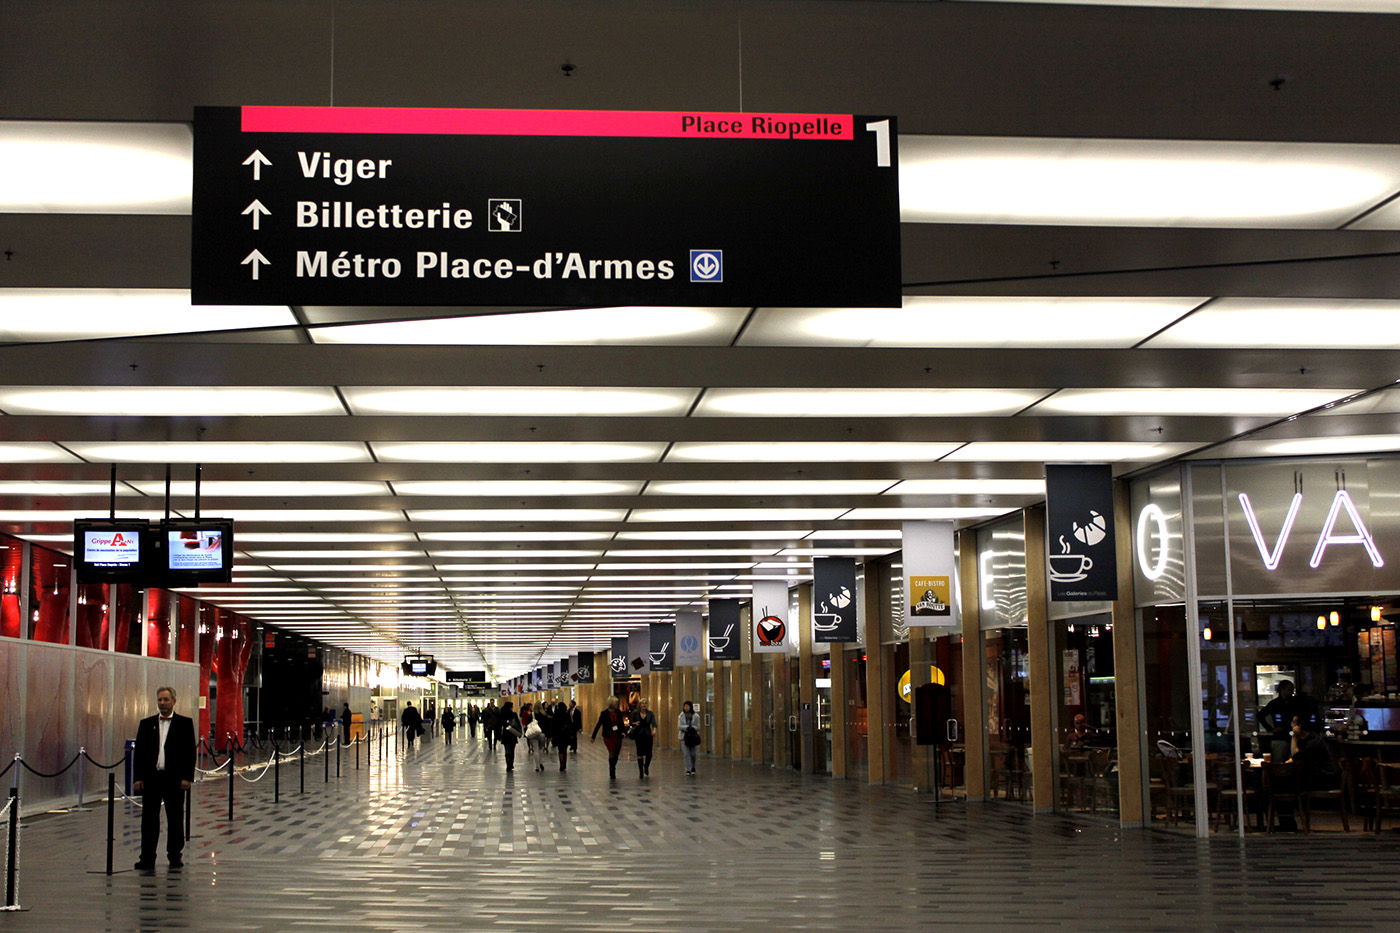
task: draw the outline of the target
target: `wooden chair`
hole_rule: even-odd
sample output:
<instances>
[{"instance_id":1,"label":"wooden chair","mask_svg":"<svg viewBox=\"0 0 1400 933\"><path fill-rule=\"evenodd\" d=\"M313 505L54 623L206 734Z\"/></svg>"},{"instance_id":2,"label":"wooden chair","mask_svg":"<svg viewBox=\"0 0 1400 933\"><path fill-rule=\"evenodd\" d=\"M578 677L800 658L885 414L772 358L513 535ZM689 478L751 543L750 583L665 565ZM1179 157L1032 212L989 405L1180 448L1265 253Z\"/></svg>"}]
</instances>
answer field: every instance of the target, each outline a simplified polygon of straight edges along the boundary
<instances>
[{"instance_id":1,"label":"wooden chair","mask_svg":"<svg viewBox=\"0 0 1400 933\"><path fill-rule=\"evenodd\" d=\"M1301 825L1304 833L1310 832L1310 815L1308 794L1300 790L1298 768L1294 764L1269 762L1264 766L1263 784L1266 801L1266 818L1267 832L1273 833L1275 829L1275 817L1277 813L1277 804L1291 802L1301 819Z\"/></svg>"},{"instance_id":2,"label":"wooden chair","mask_svg":"<svg viewBox=\"0 0 1400 933\"><path fill-rule=\"evenodd\" d=\"M1400 763L1376 762L1379 780L1375 795L1374 821L1376 833L1381 832L1384 813L1388 810L1400 812Z\"/></svg>"},{"instance_id":3,"label":"wooden chair","mask_svg":"<svg viewBox=\"0 0 1400 933\"><path fill-rule=\"evenodd\" d=\"M1311 790L1306 792L1307 813L1310 821L1312 809L1320 801L1337 801L1344 832L1350 832L1348 813L1354 803L1354 772L1351 760L1342 756L1338 761L1339 773L1339 785L1336 789L1322 790Z\"/></svg>"},{"instance_id":4,"label":"wooden chair","mask_svg":"<svg viewBox=\"0 0 1400 933\"><path fill-rule=\"evenodd\" d=\"M1110 748L1099 748L1091 750L1089 766L1091 778L1090 799L1090 813L1096 813L1101 799L1106 801L1106 809L1118 810L1118 797L1119 787L1114 750Z\"/></svg>"},{"instance_id":5,"label":"wooden chair","mask_svg":"<svg viewBox=\"0 0 1400 933\"><path fill-rule=\"evenodd\" d=\"M1234 764L1233 759L1223 759L1210 763L1210 773L1212 782L1217 785L1216 804L1212 811L1211 818L1212 829L1218 827L1227 829L1235 827L1239 806L1239 797L1243 794L1243 809L1246 815L1257 812L1257 792L1248 785L1249 778L1246 774L1246 786L1242 789L1236 786Z\"/></svg>"}]
</instances>

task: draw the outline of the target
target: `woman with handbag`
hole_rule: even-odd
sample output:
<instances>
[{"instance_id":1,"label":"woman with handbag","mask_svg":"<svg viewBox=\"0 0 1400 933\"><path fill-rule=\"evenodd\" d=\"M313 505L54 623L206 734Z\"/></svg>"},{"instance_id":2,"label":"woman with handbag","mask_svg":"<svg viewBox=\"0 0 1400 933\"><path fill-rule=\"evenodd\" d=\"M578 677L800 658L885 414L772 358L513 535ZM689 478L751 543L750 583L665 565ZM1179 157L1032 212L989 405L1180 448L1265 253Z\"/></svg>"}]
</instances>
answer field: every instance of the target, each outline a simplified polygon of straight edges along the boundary
<instances>
[{"instance_id":1,"label":"woman with handbag","mask_svg":"<svg viewBox=\"0 0 1400 933\"><path fill-rule=\"evenodd\" d=\"M506 772L514 771L514 755L517 742L523 737L524 733L519 716L515 713L512 701L506 701L502 706L498 717L500 726L500 740L506 751Z\"/></svg>"},{"instance_id":2,"label":"woman with handbag","mask_svg":"<svg viewBox=\"0 0 1400 933\"><path fill-rule=\"evenodd\" d=\"M686 775L696 775L697 751L702 739L699 732L700 718L695 714L693 703L688 700L684 702L682 712L678 715L677 728L680 737L686 765Z\"/></svg>"},{"instance_id":3,"label":"woman with handbag","mask_svg":"<svg viewBox=\"0 0 1400 933\"><path fill-rule=\"evenodd\" d=\"M618 698L614 696L609 698L608 706L600 714L592 731L591 740L595 742L600 730L603 732L605 745L608 751L610 778L616 779L616 769L623 736L623 719Z\"/></svg>"},{"instance_id":4,"label":"woman with handbag","mask_svg":"<svg viewBox=\"0 0 1400 933\"><path fill-rule=\"evenodd\" d=\"M545 768L544 762L547 745L547 739L538 717L533 717L525 726L525 735L528 751L534 758L536 765L534 770L542 772Z\"/></svg>"},{"instance_id":5,"label":"woman with handbag","mask_svg":"<svg viewBox=\"0 0 1400 933\"><path fill-rule=\"evenodd\" d=\"M636 744L637 757L639 769L639 778L649 777L649 768L652 758L654 741L658 732L658 724L655 715L648 708L648 701L644 698L640 698L637 712L633 715L630 736Z\"/></svg>"}]
</instances>

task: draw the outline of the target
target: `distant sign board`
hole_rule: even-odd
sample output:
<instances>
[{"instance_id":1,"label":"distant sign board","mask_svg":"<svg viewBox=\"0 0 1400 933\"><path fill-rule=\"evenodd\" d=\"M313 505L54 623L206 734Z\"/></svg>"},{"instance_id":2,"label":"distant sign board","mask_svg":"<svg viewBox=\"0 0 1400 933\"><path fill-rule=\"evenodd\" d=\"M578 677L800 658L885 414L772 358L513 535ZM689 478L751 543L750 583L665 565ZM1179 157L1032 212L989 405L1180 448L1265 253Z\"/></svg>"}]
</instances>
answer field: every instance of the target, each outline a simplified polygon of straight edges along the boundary
<instances>
[{"instance_id":1,"label":"distant sign board","mask_svg":"<svg viewBox=\"0 0 1400 933\"><path fill-rule=\"evenodd\" d=\"M485 684L489 682L485 671L447 671L445 674L445 679L447 683L473 684Z\"/></svg>"},{"instance_id":2,"label":"distant sign board","mask_svg":"<svg viewBox=\"0 0 1400 933\"><path fill-rule=\"evenodd\" d=\"M194 304L588 306L808 306L895 307L901 302L898 176L895 121L890 115L471 110L249 106L195 109L192 293Z\"/></svg>"}]
</instances>

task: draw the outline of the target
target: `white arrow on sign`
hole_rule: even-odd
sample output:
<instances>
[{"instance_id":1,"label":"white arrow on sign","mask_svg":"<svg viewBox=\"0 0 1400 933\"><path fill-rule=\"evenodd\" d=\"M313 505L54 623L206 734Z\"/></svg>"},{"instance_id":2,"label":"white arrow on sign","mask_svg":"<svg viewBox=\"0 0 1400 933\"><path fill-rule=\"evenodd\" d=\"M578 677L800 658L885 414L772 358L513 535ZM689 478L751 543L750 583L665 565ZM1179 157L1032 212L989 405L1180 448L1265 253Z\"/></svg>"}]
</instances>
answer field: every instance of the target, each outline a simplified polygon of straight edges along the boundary
<instances>
[{"instance_id":1,"label":"white arrow on sign","mask_svg":"<svg viewBox=\"0 0 1400 933\"><path fill-rule=\"evenodd\" d=\"M240 213L244 215L252 214L252 227L254 231L260 230L260 222L261 216L270 215L270 212L259 200L255 199Z\"/></svg>"},{"instance_id":2,"label":"white arrow on sign","mask_svg":"<svg viewBox=\"0 0 1400 933\"><path fill-rule=\"evenodd\" d=\"M254 249L240 264L252 264L251 272L252 276L252 280L257 281L259 278L260 264L266 264L270 265L270 261L258 250Z\"/></svg>"},{"instance_id":3,"label":"white arrow on sign","mask_svg":"<svg viewBox=\"0 0 1400 933\"><path fill-rule=\"evenodd\" d=\"M272 162L259 151L261 150L255 150L248 158L243 161L243 165L252 165L253 177L253 181L260 181L260 170L263 165L271 166Z\"/></svg>"}]
</instances>

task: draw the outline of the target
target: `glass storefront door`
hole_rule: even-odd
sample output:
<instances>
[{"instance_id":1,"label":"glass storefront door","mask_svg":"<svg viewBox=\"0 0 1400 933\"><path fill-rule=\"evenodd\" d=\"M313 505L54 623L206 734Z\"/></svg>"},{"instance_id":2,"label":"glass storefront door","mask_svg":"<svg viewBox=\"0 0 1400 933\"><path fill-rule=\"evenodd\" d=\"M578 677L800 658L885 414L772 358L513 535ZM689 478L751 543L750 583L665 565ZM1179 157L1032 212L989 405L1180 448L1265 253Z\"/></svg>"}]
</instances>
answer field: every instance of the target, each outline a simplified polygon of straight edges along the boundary
<instances>
[{"instance_id":1,"label":"glass storefront door","mask_svg":"<svg viewBox=\"0 0 1400 933\"><path fill-rule=\"evenodd\" d=\"M869 773L869 751L866 667L867 662L865 650L861 648L851 648L844 651L846 690L846 707L844 711L846 727L847 775L865 780Z\"/></svg>"},{"instance_id":2,"label":"glass storefront door","mask_svg":"<svg viewBox=\"0 0 1400 933\"><path fill-rule=\"evenodd\" d=\"M984 697L987 719L986 727L990 798L1012 800L1024 803L1032 803L1029 667L1027 630L1023 627L1010 627L984 631L985 668Z\"/></svg>"},{"instance_id":3,"label":"glass storefront door","mask_svg":"<svg viewBox=\"0 0 1400 933\"><path fill-rule=\"evenodd\" d=\"M778 711L775 705L774 655L755 655L754 663L761 665L760 678L760 717L762 762L769 765L774 764L776 747L779 736L779 726Z\"/></svg>"},{"instance_id":4,"label":"glass storefront door","mask_svg":"<svg viewBox=\"0 0 1400 933\"><path fill-rule=\"evenodd\" d=\"M1052 663L1057 676L1056 728L1057 732L1057 809L1083 812L1116 819L1119 812L1115 680L1113 662L1111 614L1103 613L1052 622Z\"/></svg>"}]
</instances>

